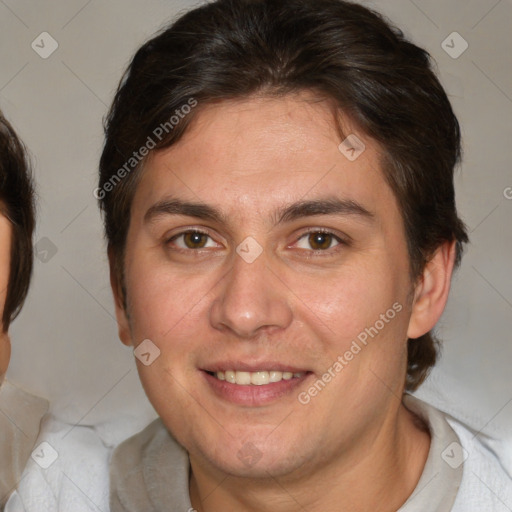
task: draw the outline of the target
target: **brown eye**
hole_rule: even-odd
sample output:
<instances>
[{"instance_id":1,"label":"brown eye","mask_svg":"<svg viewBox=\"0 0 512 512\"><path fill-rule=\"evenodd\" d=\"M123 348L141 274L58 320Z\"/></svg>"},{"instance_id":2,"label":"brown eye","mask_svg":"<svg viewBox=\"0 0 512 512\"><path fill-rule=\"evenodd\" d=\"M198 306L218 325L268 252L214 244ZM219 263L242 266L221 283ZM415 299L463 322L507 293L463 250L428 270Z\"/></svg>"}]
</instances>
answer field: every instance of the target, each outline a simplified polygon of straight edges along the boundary
<instances>
[{"instance_id":1,"label":"brown eye","mask_svg":"<svg viewBox=\"0 0 512 512\"><path fill-rule=\"evenodd\" d=\"M174 236L165 243L168 245L173 246L183 250L190 250L208 248L217 247L209 234L198 231L186 231Z\"/></svg>"},{"instance_id":2,"label":"brown eye","mask_svg":"<svg viewBox=\"0 0 512 512\"><path fill-rule=\"evenodd\" d=\"M310 233L308 237L308 241L311 247L315 250L324 250L329 249L333 240L333 236L328 233L319 232L317 233Z\"/></svg>"},{"instance_id":3,"label":"brown eye","mask_svg":"<svg viewBox=\"0 0 512 512\"><path fill-rule=\"evenodd\" d=\"M206 243L208 236L203 233L197 232L188 232L183 234L183 239L186 246L191 249L202 248L206 245Z\"/></svg>"},{"instance_id":4,"label":"brown eye","mask_svg":"<svg viewBox=\"0 0 512 512\"><path fill-rule=\"evenodd\" d=\"M310 251L326 251L335 247L343 243L341 239L332 233L321 231L312 231L305 234L298 239L297 243L297 247L301 249L306 249Z\"/></svg>"}]
</instances>

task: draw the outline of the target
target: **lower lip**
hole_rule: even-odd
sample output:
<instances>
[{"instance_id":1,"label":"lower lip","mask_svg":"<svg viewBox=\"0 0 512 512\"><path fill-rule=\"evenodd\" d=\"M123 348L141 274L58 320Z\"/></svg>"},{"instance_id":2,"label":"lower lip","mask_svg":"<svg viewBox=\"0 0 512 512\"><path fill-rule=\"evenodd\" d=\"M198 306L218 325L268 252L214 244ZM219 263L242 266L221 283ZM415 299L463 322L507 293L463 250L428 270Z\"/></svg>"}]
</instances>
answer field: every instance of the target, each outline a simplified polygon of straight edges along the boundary
<instances>
[{"instance_id":1,"label":"lower lip","mask_svg":"<svg viewBox=\"0 0 512 512\"><path fill-rule=\"evenodd\" d=\"M202 371L206 381L215 394L221 398L233 403L240 405L251 406L259 406L269 404L289 395L307 379L312 373L308 372L301 377L295 377L291 379L262 385L240 385L221 380L205 371Z\"/></svg>"}]
</instances>

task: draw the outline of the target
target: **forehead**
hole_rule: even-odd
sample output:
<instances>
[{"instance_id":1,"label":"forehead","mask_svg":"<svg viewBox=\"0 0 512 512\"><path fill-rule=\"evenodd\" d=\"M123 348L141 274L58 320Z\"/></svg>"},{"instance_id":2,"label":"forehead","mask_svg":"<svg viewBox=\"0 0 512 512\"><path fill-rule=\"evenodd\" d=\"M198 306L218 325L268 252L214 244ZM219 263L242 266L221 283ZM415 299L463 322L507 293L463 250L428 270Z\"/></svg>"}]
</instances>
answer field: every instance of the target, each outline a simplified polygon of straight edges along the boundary
<instances>
[{"instance_id":1,"label":"forehead","mask_svg":"<svg viewBox=\"0 0 512 512\"><path fill-rule=\"evenodd\" d=\"M377 143L364 135L349 119L341 114L338 125L331 104L304 94L279 98L257 97L202 106L182 139L170 148L151 154L146 163L134 199L134 209L147 207L170 194L191 200L217 205L228 213L239 215L247 208L254 214L262 214L279 203L330 196L336 193L341 197L361 201L371 205L379 201L395 201L380 168L381 149ZM365 149L354 161L338 148L344 137L355 135L364 142Z\"/></svg>"}]
</instances>

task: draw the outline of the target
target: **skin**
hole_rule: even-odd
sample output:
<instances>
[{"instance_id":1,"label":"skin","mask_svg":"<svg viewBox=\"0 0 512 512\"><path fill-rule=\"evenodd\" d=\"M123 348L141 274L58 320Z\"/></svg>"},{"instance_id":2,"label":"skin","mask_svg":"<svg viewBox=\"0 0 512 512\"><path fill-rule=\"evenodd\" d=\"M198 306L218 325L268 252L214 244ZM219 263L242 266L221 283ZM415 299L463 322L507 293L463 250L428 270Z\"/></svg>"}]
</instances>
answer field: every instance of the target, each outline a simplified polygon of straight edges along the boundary
<instances>
[{"instance_id":1,"label":"skin","mask_svg":"<svg viewBox=\"0 0 512 512\"><path fill-rule=\"evenodd\" d=\"M0 214L0 317L3 313L5 304L10 267L11 227L9 220L4 216ZM0 337L0 384L3 382L9 363L11 351L11 346L8 334L3 328Z\"/></svg>"},{"instance_id":2,"label":"skin","mask_svg":"<svg viewBox=\"0 0 512 512\"><path fill-rule=\"evenodd\" d=\"M367 148L353 163L337 150L341 140L328 105L304 94L275 99L257 97L205 106L179 143L149 157L133 201L125 255L125 282L128 304L125 312L115 272L111 272L121 341L134 346L148 338L162 351L149 367L138 362L139 375L149 399L171 433L189 452L191 464L190 495L195 510L288 511L392 511L400 507L416 487L428 455L430 436L401 402L406 370L406 339L427 333L439 319L447 299L454 256L454 243L441 246L416 283L410 283L405 235L397 203L379 168L380 147L344 118L343 133L356 133ZM282 362L311 372L296 391L264 406L236 405L214 394L200 370L224 359ZM404 308L305 406L297 400L298 393L308 390L364 330L397 302ZM297 201L333 198L355 201L371 213L371 217L355 214L316 214L276 223L274 211ZM144 219L150 207L170 197L217 207L226 219L217 221L164 213ZM264 252L250 265L237 254L236 247L249 235L258 241ZM200 250L177 235L195 227L208 233ZM328 237L320 249L305 233L327 229L347 244ZM261 458L248 466L236 454L250 442Z\"/></svg>"}]
</instances>

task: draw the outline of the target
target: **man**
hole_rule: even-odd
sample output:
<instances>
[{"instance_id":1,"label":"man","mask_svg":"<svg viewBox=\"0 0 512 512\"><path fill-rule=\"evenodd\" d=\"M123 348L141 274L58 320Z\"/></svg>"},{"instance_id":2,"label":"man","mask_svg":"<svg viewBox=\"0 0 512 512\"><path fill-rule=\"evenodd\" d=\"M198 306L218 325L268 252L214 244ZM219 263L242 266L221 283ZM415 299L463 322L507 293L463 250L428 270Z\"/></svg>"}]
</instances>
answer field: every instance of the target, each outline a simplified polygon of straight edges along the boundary
<instances>
[{"instance_id":1,"label":"man","mask_svg":"<svg viewBox=\"0 0 512 512\"><path fill-rule=\"evenodd\" d=\"M0 509L2 511L7 500L19 481L39 433L40 423L48 408L47 401L29 394L4 380L10 359L11 347L8 332L10 324L20 311L28 291L32 270L33 260L32 237L35 223L32 180L23 145L10 124L0 111L0 310L2 325L0 340L0 456Z\"/></svg>"},{"instance_id":2,"label":"man","mask_svg":"<svg viewBox=\"0 0 512 512\"><path fill-rule=\"evenodd\" d=\"M432 332L446 305L453 268L458 264L467 235L455 207L453 172L460 156L459 125L425 51L413 45L375 13L359 5L337 0L218 0L189 12L138 50L121 83L107 121L97 195L104 214L120 339L134 347L141 382L160 419L116 449L111 466L111 511L169 510L318 511L428 511L509 510L512 506L511 481L495 454L466 426L406 393L419 387L437 358L437 341Z\"/></svg>"}]
</instances>

